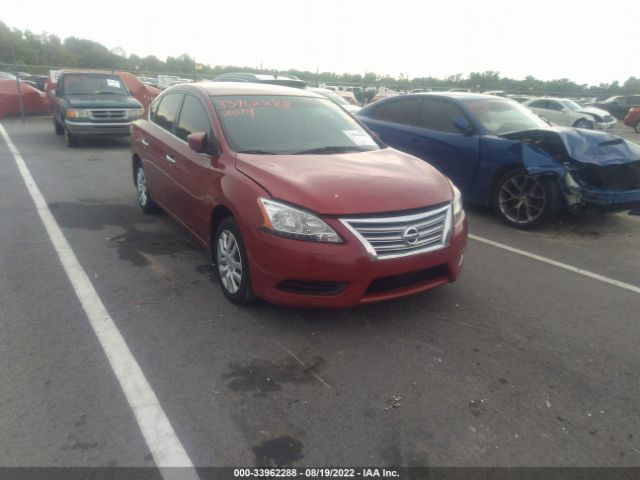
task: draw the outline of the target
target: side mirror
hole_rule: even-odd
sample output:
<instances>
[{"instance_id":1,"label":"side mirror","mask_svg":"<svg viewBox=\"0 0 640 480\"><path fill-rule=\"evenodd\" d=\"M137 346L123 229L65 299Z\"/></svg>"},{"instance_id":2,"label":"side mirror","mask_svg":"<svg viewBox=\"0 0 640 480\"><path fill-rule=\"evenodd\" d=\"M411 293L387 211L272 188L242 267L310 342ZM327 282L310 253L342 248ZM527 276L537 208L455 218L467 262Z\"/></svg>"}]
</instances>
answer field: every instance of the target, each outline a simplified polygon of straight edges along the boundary
<instances>
[{"instance_id":1,"label":"side mirror","mask_svg":"<svg viewBox=\"0 0 640 480\"><path fill-rule=\"evenodd\" d=\"M203 153L210 156L219 156L219 150L217 144L213 142L209 142L208 136L206 132L195 132L187 136L187 140L189 147L193 150L198 153Z\"/></svg>"},{"instance_id":2,"label":"side mirror","mask_svg":"<svg viewBox=\"0 0 640 480\"><path fill-rule=\"evenodd\" d=\"M458 129L465 134L469 135L473 133L474 129L470 122L466 119L467 118L456 116L458 117L454 117L453 121L453 125Z\"/></svg>"}]
</instances>

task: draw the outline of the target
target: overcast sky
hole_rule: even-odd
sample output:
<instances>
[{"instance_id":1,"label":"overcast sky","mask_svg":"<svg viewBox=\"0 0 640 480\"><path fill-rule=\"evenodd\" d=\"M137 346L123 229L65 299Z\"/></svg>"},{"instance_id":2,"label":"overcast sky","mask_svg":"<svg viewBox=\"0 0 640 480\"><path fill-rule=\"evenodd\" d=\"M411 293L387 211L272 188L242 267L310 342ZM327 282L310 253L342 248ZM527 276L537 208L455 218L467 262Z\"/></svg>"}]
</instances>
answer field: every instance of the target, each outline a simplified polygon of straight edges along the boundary
<instances>
[{"instance_id":1,"label":"overcast sky","mask_svg":"<svg viewBox=\"0 0 640 480\"><path fill-rule=\"evenodd\" d=\"M10 27L98 41L109 48L120 47L127 52L144 56L152 54L162 58L188 53L201 63L287 69L357 73L374 72L378 74L443 77L475 71L497 70L504 76L521 79L530 74L541 79L568 78L580 83L596 84L640 75L640 4L635 0L582 1L542 0L525 2L496 0L483 2L478 0L432 1L264 0L150 1L90 0L3 0L0 19Z\"/></svg>"}]
</instances>

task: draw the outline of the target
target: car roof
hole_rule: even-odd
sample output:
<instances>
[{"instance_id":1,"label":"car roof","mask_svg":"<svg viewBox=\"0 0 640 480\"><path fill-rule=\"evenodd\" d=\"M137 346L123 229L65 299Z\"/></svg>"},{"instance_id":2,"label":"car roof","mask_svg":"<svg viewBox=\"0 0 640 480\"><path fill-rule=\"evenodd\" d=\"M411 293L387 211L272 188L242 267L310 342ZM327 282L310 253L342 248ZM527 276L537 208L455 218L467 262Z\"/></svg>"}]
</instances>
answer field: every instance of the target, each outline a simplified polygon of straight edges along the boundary
<instances>
[{"instance_id":1,"label":"car roof","mask_svg":"<svg viewBox=\"0 0 640 480\"><path fill-rule=\"evenodd\" d=\"M116 76L120 73L129 73L124 71L112 70L88 69L63 69L60 71L60 75L75 74L80 74L103 75L109 75Z\"/></svg>"},{"instance_id":2,"label":"car roof","mask_svg":"<svg viewBox=\"0 0 640 480\"><path fill-rule=\"evenodd\" d=\"M569 98L547 97L535 97L531 99L534 100L544 100L563 101L574 101L572 102L579 101L580 100L577 100Z\"/></svg>"},{"instance_id":3,"label":"car roof","mask_svg":"<svg viewBox=\"0 0 640 480\"><path fill-rule=\"evenodd\" d=\"M399 96L399 98L404 98L413 96L428 97L441 97L448 98L456 100L469 100L473 99L482 100L492 100L501 99L508 100L508 98L502 97L498 97L482 94L473 93L465 92L452 92L448 91L446 92L420 92Z\"/></svg>"},{"instance_id":4,"label":"car roof","mask_svg":"<svg viewBox=\"0 0 640 480\"><path fill-rule=\"evenodd\" d=\"M214 82L208 81L202 82L176 85L168 88L166 91L180 89L198 89L209 95L215 96L234 95L262 95L301 96L323 98L322 96L305 89L266 84L239 82Z\"/></svg>"}]
</instances>

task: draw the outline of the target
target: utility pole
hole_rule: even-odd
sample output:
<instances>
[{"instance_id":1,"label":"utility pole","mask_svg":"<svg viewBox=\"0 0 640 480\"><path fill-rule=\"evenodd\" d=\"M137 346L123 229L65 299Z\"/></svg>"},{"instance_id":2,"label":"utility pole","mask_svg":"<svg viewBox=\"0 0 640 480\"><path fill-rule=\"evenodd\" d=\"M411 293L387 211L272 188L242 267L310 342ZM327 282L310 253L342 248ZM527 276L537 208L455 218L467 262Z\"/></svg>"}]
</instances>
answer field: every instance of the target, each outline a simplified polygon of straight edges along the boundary
<instances>
[{"instance_id":1,"label":"utility pole","mask_svg":"<svg viewBox=\"0 0 640 480\"><path fill-rule=\"evenodd\" d=\"M18 97L20 112L21 116L21 120L24 124L25 118L24 107L21 94L20 81L18 75L18 71L13 43L11 43L11 51L15 72Z\"/></svg>"}]
</instances>

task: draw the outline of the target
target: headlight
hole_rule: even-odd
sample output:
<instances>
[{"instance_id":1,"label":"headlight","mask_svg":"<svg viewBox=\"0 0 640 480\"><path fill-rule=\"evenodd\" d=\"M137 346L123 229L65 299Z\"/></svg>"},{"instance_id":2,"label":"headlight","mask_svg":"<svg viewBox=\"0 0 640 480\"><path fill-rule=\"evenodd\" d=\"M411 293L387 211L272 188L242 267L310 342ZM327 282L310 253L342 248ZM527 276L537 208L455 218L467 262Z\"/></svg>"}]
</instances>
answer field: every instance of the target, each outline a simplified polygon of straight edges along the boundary
<instances>
[{"instance_id":1,"label":"headlight","mask_svg":"<svg viewBox=\"0 0 640 480\"><path fill-rule=\"evenodd\" d=\"M132 119L137 119L141 117L144 113L144 110L142 109L130 109L129 112L129 118Z\"/></svg>"},{"instance_id":2,"label":"headlight","mask_svg":"<svg viewBox=\"0 0 640 480\"><path fill-rule=\"evenodd\" d=\"M259 205L263 213L264 219L264 227L274 234L296 239L312 241L335 243L341 243L342 239L334 230L318 217L307 212L294 208L282 203L263 198L259 198Z\"/></svg>"},{"instance_id":3,"label":"headlight","mask_svg":"<svg viewBox=\"0 0 640 480\"><path fill-rule=\"evenodd\" d=\"M453 191L453 203L452 201L453 208L453 212L454 218L458 217L462 212L463 209L461 192L450 180L450 184Z\"/></svg>"},{"instance_id":4,"label":"headlight","mask_svg":"<svg viewBox=\"0 0 640 480\"><path fill-rule=\"evenodd\" d=\"M66 113L66 117L71 119L88 118L88 115L87 110L81 109L67 109Z\"/></svg>"}]
</instances>

